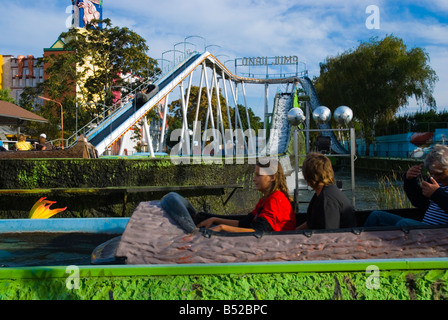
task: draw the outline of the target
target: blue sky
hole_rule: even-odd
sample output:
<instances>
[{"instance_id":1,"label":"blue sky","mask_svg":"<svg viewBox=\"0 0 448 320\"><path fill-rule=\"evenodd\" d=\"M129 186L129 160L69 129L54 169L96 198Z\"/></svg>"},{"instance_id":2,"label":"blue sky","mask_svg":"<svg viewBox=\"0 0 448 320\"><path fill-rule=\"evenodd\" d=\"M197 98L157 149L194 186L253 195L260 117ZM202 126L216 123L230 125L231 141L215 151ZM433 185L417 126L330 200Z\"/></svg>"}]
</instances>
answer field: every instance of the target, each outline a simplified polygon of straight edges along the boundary
<instances>
[{"instance_id":1,"label":"blue sky","mask_svg":"<svg viewBox=\"0 0 448 320\"><path fill-rule=\"evenodd\" d=\"M162 52L172 49L174 44L181 42L188 36L197 35L204 38L212 53L226 59L259 56L295 55L306 63L311 78L319 75L319 64L327 58L356 47L360 42L376 36L381 38L389 34L402 38L409 48L416 47L424 48L430 57L430 64L439 77L434 93L439 110L448 110L448 0L385 1L381 0L345 0L341 1L321 0L188 0L167 0L163 1L147 0L120 1L116 0L103 0L103 16L111 19L114 25L130 28L145 38L150 48L148 54L154 58L161 58ZM38 57L43 55L43 48L51 46L61 32L66 31L66 21L69 16L66 10L72 1L24 0L12 1L0 0L2 9L0 13L0 54L7 55L32 54ZM370 29L365 26L370 14L365 11L369 5L375 5L379 10L379 29ZM408 106L402 109L401 113L411 113L420 109L427 110L425 106L419 106L412 99ZM197 42L198 47L204 45ZM262 104L262 98L257 103ZM254 108L259 115L259 110Z\"/></svg>"}]
</instances>

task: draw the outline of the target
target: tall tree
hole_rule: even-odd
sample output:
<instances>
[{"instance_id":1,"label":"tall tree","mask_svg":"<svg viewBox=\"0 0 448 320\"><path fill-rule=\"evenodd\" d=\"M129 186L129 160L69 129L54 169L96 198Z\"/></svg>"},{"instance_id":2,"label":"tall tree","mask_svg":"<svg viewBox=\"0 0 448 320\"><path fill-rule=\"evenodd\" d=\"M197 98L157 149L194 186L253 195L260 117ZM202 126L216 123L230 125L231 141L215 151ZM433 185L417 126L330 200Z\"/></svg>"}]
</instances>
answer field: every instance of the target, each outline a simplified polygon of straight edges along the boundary
<instances>
[{"instance_id":1,"label":"tall tree","mask_svg":"<svg viewBox=\"0 0 448 320\"><path fill-rule=\"evenodd\" d=\"M196 117L196 112L198 112L198 121L200 121L203 129L205 128L205 124L207 119L208 103L206 88L201 88L201 95L199 103L199 109L197 109L197 105L199 97L199 87L195 86L191 86L190 95L187 107L187 122L191 127L192 130L193 123ZM172 102L169 106L171 116L168 122L171 129L174 129L182 127L182 103L181 98ZM220 99L221 113L223 120L223 125L224 129L229 128L229 120L225 98L220 92ZM248 108L251 129L257 130L263 128L263 124L260 117L256 116L251 108ZM211 105L215 127L216 125L218 100L214 89L210 97ZM245 107L241 105L238 105L238 110L241 118L241 122L244 131L248 128L248 124ZM233 129L235 130L234 126L235 120L235 108L230 107L229 111ZM208 122L208 128L211 128L211 120L209 117ZM185 95L185 101L187 98ZM220 130L222 128L216 128Z\"/></svg>"},{"instance_id":2,"label":"tall tree","mask_svg":"<svg viewBox=\"0 0 448 320\"><path fill-rule=\"evenodd\" d=\"M75 81L80 88L87 101L93 101L97 100L103 103L110 104L112 100L112 92L114 87L129 86L130 84L124 81L120 75L132 74L135 79L149 79L155 77L160 71L156 68L157 62L146 54L148 47L145 40L141 36L127 28L113 27L109 18L99 22L97 21L91 23L103 23L103 29L95 28L88 26L84 29L71 29L60 36L66 40L66 48L74 52L73 58L66 62L77 65Z\"/></svg>"},{"instance_id":3,"label":"tall tree","mask_svg":"<svg viewBox=\"0 0 448 320\"><path fill-rule=\"evenodd\" d=\"M412 114L408 114L396 116L388 123L377 123L375 130L377 136L407 133L412 132L434 132L436 128L446 129L448 122L448 111L444 110L437 112L433 109L426 111L419 111Z\"/></svg>"},{"instance_id":4,"label":"tall tree","mask_svg":"<svg viewBox=\"0 0 448 320\"><path fill-rule=\"evenodd\" d=\"M382 41L372 37L369 42L363 42L355 49L349 50L335 57L330 57L320 64L320 76L314 80L316 89L322 104L330 106L346 105L353 109L354 116L359 122L362 133L368 144L372 142L374 134L374 121L389 121L400 108L407 105L413 95L419 103L425 103L431 108L436 108L436 102L432 94L435 83L438 79L434 70L428 65L429 56L422 48L416 48L408 49L403 40L389 34Z\"/></svg>"},{"instance_id":5,"label":"tall tree","mask_svg":"<svg viewBox=\"0 0 448 320\"><path fill-rule=\"evenodd\" d=\"M63 102L64 110L64 121L67 120L67 125L63 129L73 132L75 128L75 117L78 117L78 128L89 122L107 106L111 106L113 101L113 92L123 88L133 89L143 82L155 78L160 72L156 60L147 55L148 46L142 37L128 28L113 26L109 19L98 21L93 21L85 28L73 28L61 34L60 38L64 40L66 53L44 57L43 62L46 66L46 73L47 77L40 90L28 91L23 101L23 105L29 105L31 98L44 92L51 99ZM121 75L132 75L134 81L127 82ZM47 117L48 110L43 105L41 109L43 117ZM102 29L92 27L94 23L102 23ZM52 109L56 109L58 105L48 102ZM78 92L75 96L75 87Z\"/></svg>"}]
</instances>

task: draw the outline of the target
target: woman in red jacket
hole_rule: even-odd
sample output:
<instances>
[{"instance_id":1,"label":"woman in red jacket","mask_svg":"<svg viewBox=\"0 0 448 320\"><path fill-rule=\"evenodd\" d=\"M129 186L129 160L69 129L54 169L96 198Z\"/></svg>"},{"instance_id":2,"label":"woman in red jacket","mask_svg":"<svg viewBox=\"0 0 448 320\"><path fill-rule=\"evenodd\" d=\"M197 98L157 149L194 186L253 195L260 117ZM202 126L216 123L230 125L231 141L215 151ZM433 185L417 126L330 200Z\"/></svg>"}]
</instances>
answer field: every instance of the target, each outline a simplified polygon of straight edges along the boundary
<instances>
[{"instance_id":1,"label":"woman in red jacket","mask_svg":"<svg viewBox=\"0 0 448 320\"><path fill-rule=\"evenodd\" d=\"M280 163L275 158L268 161L262 161L267 164L257 162L254 175L253 181L257 190L261 192L263 196L258 202L254 210L241 220L236 220L217 217L211 217L199 223L196 227L202 227L209 228L214 231L239 232L272 231L282 231L295 230L296 224L295 213L291 204L292 200L286 182L283 170Z\"/></svg>"}]
</instances>

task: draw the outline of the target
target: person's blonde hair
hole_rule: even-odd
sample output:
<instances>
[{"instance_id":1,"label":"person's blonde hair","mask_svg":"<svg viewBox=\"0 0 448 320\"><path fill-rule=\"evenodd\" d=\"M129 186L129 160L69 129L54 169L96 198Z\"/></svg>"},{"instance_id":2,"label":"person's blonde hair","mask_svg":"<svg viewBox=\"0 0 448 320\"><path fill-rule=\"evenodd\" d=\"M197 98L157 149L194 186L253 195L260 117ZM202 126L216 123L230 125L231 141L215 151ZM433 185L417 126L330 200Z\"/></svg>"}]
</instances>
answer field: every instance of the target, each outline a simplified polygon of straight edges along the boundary
<instances>
[{"instance_id":1,"label":"person's blonde hair","mask_svg":"<svg viewBox=\"0 0 448 320\"><path fill-rule=\"evenodd\" d=\"M273 193L277 190L283 192L290 202L294 200L290 195L283 169L280 163L277 159L272 158L268 159L258 160L256 164L258 167L263 168L263 173L267 175L273 175L275 178L273 183L269 192L266 196L267 197Z\"/></svg>"},{"instance_id":2,"label":"person's blonde hair","mask_svg":"<svg viewBox=\"0 0 448 320\"><path fill-rule=\"evenodd\" d=\"M303 177L312 188L315 188L321 185L325 186L335 183L334 173L330 159L324 155L320 153L314 152L310 152L306 157L303 164L302 169Z\"/></svg>"}]
</instances>

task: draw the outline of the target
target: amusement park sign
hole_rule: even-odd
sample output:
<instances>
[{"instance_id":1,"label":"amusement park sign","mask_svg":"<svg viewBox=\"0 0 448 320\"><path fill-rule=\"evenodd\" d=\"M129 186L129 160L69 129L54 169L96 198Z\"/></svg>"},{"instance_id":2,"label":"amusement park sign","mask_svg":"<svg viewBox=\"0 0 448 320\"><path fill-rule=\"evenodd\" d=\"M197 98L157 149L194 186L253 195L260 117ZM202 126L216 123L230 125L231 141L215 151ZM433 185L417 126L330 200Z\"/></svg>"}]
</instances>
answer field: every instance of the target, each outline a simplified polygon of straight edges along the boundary
<instances>
[{"instance_id":1,"label":"amusement park sign","mask_svg":"<svg viewBox=\"0 0 448 320\"><path fill-rule=\"evenodd\" d=\"M274 65L272 66L279 65L294 65L298 64L299 61L297 56L278 56L274 57L247 57L239 58L235 59L235 62L236 66L261 66Z\"/></svg>"},{"instance_id":2,"label":"amusement park sign","mask_svg":"<svg viewBox=\"0 0 448 320\"><path fill-rule=\"evenodd\" d=\"M244 57L235 59L235 74L238 74L242 76L253 78L283 78L292 76L307 75L306 64L300 61L297 56L276 56L274 57ZM260 70L261 68L265 68L264 74L254 73L254 70Z\"/></svg>"}]
</instances>

